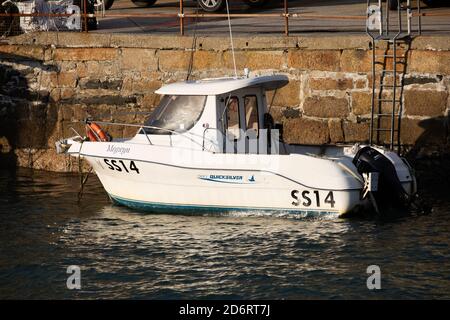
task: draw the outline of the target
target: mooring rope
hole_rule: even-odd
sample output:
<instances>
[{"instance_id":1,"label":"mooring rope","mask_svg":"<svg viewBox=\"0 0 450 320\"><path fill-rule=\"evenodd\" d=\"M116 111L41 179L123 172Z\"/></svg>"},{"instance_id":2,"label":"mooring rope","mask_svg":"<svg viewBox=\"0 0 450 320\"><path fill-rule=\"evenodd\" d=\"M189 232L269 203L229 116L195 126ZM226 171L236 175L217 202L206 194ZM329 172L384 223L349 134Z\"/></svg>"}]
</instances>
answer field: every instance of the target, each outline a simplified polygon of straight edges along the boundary
<instances>
[{"instance_id":1,"label":"mooring rope","mask_svg":"<svg viewBox=\"0 0 450 320\"><path fill-rule=\"evenodd\" d=\"M238 77L237 72L236 62L234 48L232 32L231 21L229 9L228 0L226 0L226 7L228 20L228 24L229 28L230 38L232 52L233 62L235 75L236 79Z\"/></svg>"}]
</instances>

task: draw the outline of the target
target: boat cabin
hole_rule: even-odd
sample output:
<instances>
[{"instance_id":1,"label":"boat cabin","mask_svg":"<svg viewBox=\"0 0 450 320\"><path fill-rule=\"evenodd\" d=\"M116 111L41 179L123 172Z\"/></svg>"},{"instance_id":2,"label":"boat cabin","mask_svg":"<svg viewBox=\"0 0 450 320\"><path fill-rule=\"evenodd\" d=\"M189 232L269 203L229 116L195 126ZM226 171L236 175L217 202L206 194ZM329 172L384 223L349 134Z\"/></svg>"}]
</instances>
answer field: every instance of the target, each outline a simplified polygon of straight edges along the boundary
<instances>
[{"instance_id":1,"label":"boat cabin","mask_svg":"<svg viewBox=\"0 0 450 320\"><path fill-rule=\"evenodd\" d=\"M260 141L267 141L266 133L270 136L270 129L274 128L273 120L268 112L266 97L266 91L276 90L286 85L289 81L287 77L282 75L236 78L221 78L175 83L164 86L155 92L164 96L159 105L145 122L143 127L133 139L141 140L157 145L176 146L194 148L213 152L250 153L266 153L266 147L261 147ZM269 139L276 138L275 133Z\"/></svg>"}]
</instances>

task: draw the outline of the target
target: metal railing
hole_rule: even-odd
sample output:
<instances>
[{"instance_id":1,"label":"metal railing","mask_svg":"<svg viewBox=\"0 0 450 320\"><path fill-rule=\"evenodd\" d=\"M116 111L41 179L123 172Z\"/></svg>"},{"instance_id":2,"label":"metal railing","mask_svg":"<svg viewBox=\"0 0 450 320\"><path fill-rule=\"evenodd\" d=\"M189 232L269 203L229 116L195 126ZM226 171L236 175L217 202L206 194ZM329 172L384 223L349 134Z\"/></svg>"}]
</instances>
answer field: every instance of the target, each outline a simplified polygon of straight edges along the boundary
<instances>
[{"instance_id":1,"label":"metal railing","mask_svg":"<svg viewBox=\"0 0 450 320\"><path fill-rule=\"evenodd\" d=\"M154 126L145 125L137 124L133 124L116 122L100 121L88 121L90 122L107 126L112 126L133 127L137 128L137 133L143 133L149 145L154 145L150 139L149 135L145 129L149 129L153 130L166 132L168 134L182 137L188 140L201 148L206 151L213 152L204 148L204 144L205 140L211 143L215 143L215 141L208 139L201 135L188 131L184 131L180 132L175 130ZM101 140L95 131L89 126L89 130L97 137L99 142ZM202 143L198 142L194 138L202 139ZM88 123L85 121L79 121L83 123Z\"/></svg>"},{"instance_id":2,"label":"metal railing","mask_svg":"<svg viewBox=\"0 0 450 320\"><path fill-rule=\"evenodd\" d=\"M84 32L89 32L88 20L92 18L172 18L178 21L180 35L185 35L185 26L187 19L227 18L229 16L225 13L216 13L198 12L185 13L185 7L184 0L179 0L179 5L178 12L168 13L108 13L99 13L101 12L91 13L87 13L87 0L81 0L83 3L83 12L78 13L83 24L78 30ZM256 13L229 13L230 18L281 18L284 22L284 34L289 37L290 31L290 19L296 19L334 20L354 20L365 21L368 17L364 14L358 15L338 15L316 14L297 12L292 12L289 6L288 0L283 0L282 9L280 12ZM64 13L55 14L51 13L14 13L0 13L0 17L7 17L11 18L18 17L24 18L39 17L49 17L53 18L60 17L70 17L72 14ZM412 17L450 17L450 13L444 12L424 12L420 11L412 13Z\"/></svg>"}]
</instances>

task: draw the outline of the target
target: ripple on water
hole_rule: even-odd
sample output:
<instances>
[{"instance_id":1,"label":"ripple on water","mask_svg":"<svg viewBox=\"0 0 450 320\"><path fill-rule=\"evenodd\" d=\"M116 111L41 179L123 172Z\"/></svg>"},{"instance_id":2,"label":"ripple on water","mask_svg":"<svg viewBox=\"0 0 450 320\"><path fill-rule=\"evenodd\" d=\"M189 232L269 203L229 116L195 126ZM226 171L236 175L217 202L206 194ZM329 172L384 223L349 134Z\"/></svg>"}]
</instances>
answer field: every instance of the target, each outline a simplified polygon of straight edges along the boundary
<instances>
[{"instance_id":1,"label":"ripple on water","mask_svg":"<svg viewBox=\"0 0 450 320\"><path fill-rule=\"evenodd\" d=\"M0 239L1 243L0 266L0 298L128 298L179 299L183 298L234 299L250 298L257 299L338 298L449 298L450 279L446 272L450 269L449 233L450 229L449 203L440 199L432 215L404 218L387 223L369 219L345 220L330 216L325 218L274 212L228 212L220 214L181 215L159 214L147 214L111 205L96 177L89 178L81 203L76 202L79 180L76 175L59 175L28 171L20 171L15 175L0 173ZM382 267L382 293L370 292L366 287L366 267L374 263ZM66 267L73 264L82 267L82 290L75 292L65 289Z\"/></svg>"}]
</instances>

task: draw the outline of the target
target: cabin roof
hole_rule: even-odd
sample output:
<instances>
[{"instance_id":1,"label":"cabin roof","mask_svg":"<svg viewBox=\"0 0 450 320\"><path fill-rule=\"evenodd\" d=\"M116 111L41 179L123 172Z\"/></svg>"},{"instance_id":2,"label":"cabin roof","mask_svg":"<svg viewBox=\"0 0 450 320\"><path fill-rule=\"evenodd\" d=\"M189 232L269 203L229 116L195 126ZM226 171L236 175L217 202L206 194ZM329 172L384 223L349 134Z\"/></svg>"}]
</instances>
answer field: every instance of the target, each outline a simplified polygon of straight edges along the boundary
<instances>
[{"instance_id":1,"label":"cabin roof","mask_svg":"<svg viewBox=\"0 0 450 320\"><path fill-rule=\"evenodd\" d=\"M219 95L245 88L249 88L260 87L267 91L278 89L288 84L289 80L287 76L283 75L271 75L269 76L263 76L247 78L248 77L238 78L220 78L206 79L193 81L179 82L166 85L155 91L157 94L166 95Z\"/></svg>"}]
</instances>

